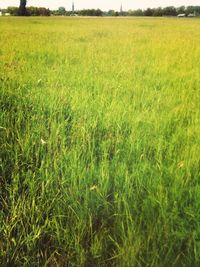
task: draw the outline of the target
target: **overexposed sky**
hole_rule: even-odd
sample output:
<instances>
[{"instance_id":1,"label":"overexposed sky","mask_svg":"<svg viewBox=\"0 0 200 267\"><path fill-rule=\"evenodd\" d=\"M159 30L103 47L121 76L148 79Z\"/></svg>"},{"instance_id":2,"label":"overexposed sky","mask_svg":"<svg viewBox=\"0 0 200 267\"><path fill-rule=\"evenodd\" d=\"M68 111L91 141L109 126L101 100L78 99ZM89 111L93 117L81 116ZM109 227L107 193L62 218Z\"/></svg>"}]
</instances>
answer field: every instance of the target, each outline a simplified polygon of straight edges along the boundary
<instances>
[{"instance_id":1,"label":"overexposed sky","mask_svg":"<svg viewBox=\"0 0 200 267\"><path fill-rule=\"evenodd\" d=\"M124 10L133 9L137 9L139 8L144 9L149 7L170 6L177 6L186 5L184 6L193 5L199 5L200 7L200 0L74 0L75 5L75 9L99 8L103 10L107 10L111 9L118 10L120 9L121 2ZM46 7L52 9L56 9L61 6L64 6L66 9L71 10L72 2L72 0L28 0L28 5L31 6L39 6ZM21 0L0 0L0 8L4 8L8 6L18 6L20 1Z\"/></svg>"}]
</instances>

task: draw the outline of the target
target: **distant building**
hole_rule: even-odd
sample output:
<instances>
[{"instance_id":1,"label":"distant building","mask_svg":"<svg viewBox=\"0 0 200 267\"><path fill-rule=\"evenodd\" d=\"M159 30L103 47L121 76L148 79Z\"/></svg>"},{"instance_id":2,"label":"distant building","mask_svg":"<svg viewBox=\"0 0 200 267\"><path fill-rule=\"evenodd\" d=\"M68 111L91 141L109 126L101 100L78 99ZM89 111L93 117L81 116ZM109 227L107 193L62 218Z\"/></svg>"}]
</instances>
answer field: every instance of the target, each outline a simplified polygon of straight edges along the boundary
<instances>
[{"instance_id":1,"label":"distant building","mask_svg":"<svg viewBox=\"0 0 200 267\"><path fill-rule=\"evenodd\" d=\"M178 14L177 18L178 16L178 18L182 18L186 17L186 14Z\"/></svg>"},{"instance_id":2,"label":"distant building","mask_svg":"<svg viewBox=\"0 0 200 267\"><path fill-rule=\"evenodd\" d=\"M121 3L120 10L121 15L123 12L123 8Z\"/></svg>"},{"instance_id":3,"label":"distant building","mask_svg":"<svg viewBox=\"0 0 200 267\"><path fill-rule=\"evenodd\" d=\"M195 17L195 14L192 13L187 15L189 16L187 17L191 18Z\"/></svg>"},{"instance_id":4,"label":"distant building","mask_svg":"<svg viewBox=\"0 0 200 267\"><path fill-rule=\"evenodd\" d=\"M0 10L0 16L2 16L2 12Z\"/></svg>"},{"instance_id":5,"label":"distant building","mask_svg":"<svg viewBox=\"0 0 200 267\"><path fill-rule=\"evenodd\" d=\"M79 15L75 13L75 5L73 0L72 4L72 8L70 16L77 16Z\"/></svg>"}]
</instances>

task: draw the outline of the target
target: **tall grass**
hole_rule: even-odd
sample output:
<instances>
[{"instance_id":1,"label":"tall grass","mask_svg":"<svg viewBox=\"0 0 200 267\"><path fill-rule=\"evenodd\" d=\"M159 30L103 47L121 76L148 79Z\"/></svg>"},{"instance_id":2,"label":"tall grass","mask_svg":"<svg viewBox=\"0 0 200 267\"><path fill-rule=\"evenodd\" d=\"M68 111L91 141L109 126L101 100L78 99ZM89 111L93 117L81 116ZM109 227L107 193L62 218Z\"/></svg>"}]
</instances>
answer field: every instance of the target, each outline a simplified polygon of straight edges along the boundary
<instances>
[{"instance_id":1,"label":"tall grass","mask_svg":"<svg viewBox=\"0 0 200 267\"><path fill-rule=\"evenodd\" d=\"M79 266L92 267L100 266L139 267L200 266L200 260L200 102L200 39L200 20L152 19L134 19L22 18L0 18L1 35L0 40L0 136L1 140L0 195L0 258L1 266Z\"/></svg>"}]
</instances>

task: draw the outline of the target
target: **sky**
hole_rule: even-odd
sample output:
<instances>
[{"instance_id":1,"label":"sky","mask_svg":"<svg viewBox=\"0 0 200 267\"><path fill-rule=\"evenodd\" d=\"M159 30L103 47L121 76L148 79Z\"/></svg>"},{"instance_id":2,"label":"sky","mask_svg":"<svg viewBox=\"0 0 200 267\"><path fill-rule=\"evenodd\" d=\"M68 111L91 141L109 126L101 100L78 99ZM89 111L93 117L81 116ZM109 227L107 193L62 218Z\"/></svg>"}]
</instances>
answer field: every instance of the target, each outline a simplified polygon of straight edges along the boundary
<instances>
[{"instance_id":1,"label":"sky","mask_svg":"<svg viewBox=\"0 0 200 267\"><path fill-rule=\"evenodd\" d=\"M110 9L119 10L120 8L121 3L123 7L123 10L135 9L142 8L140 9L145 9L149 7L157 7L162 6L160 7L171 6L177 6L186 5L184 6L193 5L199 5L200 7L200 0L74 0L75 5L75 9L99 8L103 10L108 10ZM71 10L72 2L72 0L28 0L28 6L37 6L46 7L52 9L56 9L61 6L65 7L67 10ZM20 1L21 0L0 0L0 8L4 8L8 6L18 6Z\"/></svg>"}]
</instances>

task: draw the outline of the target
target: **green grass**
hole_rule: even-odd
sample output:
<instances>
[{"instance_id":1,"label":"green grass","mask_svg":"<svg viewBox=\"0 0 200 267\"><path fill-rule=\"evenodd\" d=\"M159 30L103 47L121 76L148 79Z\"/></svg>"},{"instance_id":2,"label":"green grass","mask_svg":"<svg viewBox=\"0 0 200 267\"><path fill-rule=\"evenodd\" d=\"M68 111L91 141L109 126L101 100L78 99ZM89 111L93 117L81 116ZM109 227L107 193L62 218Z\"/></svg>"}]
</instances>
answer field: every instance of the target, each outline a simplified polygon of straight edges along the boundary
<instances>
[{"instance_id":1,"label":"green grass","mask_svg":"<svg viewBox=\"0 0 200 267\"><path fill-rule=\"evenodd\" d=\"M200 267L200 69L200 20L154 19L128 18L124 19L34 18L0 18L0 136L1 140L0 189L0 258L1 266L35 266L104 267L108 266L127 267Z\"/></svg>"}]
</instances>

